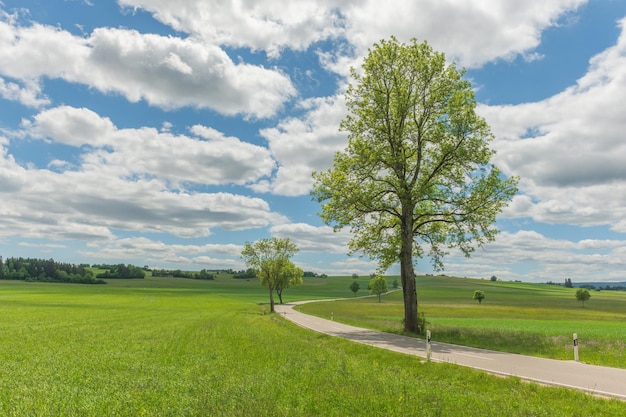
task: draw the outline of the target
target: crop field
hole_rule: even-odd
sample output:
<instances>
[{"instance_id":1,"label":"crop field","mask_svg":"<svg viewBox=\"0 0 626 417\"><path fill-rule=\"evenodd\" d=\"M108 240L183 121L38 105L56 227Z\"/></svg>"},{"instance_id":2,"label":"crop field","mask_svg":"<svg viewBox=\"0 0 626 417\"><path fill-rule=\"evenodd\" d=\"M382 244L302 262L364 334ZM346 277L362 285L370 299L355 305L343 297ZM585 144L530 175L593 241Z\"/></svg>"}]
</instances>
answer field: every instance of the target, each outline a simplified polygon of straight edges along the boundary
<instances>
[{"instance_id":1,"label":"crop field","mask_svg":"<svg viewBox=\"0 0 626 417\"><path fill-rule=\"evenodd\" d=\"M151 277L141 280L109 280L107 285L87 285L0 281L0 416L388 416L624 416L625 402L593 397L580 392L523 382L516 378L501 378L450 364L439 364L310 332L268 312L266 290L256 282L219 276L214 282ZM284 291L286 300L352 296L347 288L352 278L307 279L302 287ZM382 309L371 312L392 322L398 323L396 312ZM584 310L574 306L575 311L593 311L596 293ZM348 303L370 310L364 300ZM391 298L385 297L379 306L392 307ZM482 308L488 307L493 293L489 290ZM317 304L339 305L334 302Z\"/></svg>"},{"instance_id":2,"label":"crop field","mask_svg":"<svg viewBox=\"0 0 626 417\"><path fill-rule=\"evenodd\" d=\"M573 333L578 334L580 360L592 364L626 368L626 292L612 291L591 291L591 299L583 305L574 298L576 289L542 284L507 282L493 282L484 280L426 276L418 277L417 284L419 311L424 313L434 340L470 346L558 359L573 359ZM401 333L403 313L402 292L398 291L384 296L379 304L376 298L359 298L351 300L308 304L299 307L300 311L328 318L332 312L335 320L354 325L395 333ZM487 296L481 304L472 299L474 290L483 290ZM356 295L366 295L367 291L362 291ZM360 288L368 287L365 280Z\"/></svg>"}]
</instances>

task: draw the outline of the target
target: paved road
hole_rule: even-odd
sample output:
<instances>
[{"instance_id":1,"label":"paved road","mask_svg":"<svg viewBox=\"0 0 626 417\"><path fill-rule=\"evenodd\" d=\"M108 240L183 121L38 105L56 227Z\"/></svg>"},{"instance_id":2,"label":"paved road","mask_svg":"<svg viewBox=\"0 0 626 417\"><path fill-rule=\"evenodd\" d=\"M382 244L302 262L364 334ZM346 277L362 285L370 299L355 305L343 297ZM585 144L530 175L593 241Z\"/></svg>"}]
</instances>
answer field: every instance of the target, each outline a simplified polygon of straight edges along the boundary
<instances>
[{"instance_id":1,"label":"paved road","mask_svg":"<svg viewBox=\"0 0 626 417\"><path fill-rule=\"evenodd\" d=\"M432 342L431 343L431 361L448 362L477 369L504 376L516 376L523 379L545 384L577 389L591 393L626 400L626 369L621 369L589 365L580 362L555 360L479 349L443 343ZM275 305L276 311L300 326L319 332L402 353L426 357L426 340L370 330L351 326L301 313L292 308L299 303Z\"/></svg>"}]
</instances>

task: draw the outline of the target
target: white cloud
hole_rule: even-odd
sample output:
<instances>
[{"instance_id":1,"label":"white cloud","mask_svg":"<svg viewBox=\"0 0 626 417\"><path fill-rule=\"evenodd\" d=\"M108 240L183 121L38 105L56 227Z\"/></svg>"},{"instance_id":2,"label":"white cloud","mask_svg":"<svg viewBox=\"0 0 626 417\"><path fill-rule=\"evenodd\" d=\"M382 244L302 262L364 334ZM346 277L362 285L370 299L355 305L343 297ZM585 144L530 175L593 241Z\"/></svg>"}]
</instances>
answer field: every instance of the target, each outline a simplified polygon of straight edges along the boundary
<instances>
[{"instance_id":1,"label":"white cloud","mask_svg":"<svg viewBox=\"0 0 626 417\"><path fill-rule=\"evenodd\" d=\"M25 80L22 86L13 82L8 82L0 77L0 97L12 101L16 101L27 107L39 108L50 104L50 99L42 94L39 83L32 81Z\"/></svg>"},{"instance_id":2,"label":"white cloud","mask_svg":"<svg viewBox=\"0 0 626 417\"><path fill-rule=\"evenodd\" d=\"M327 226L316 227L305 223L284 223L286 224L274 225L271 229L272 235L280 238L289 237L293 242L297 244L300 250L304 251L331 254L345 254L349 251L347 245L351 235L345 230L334 232L332 228Z\"/></svg>"},{"instance_id":3,"label":"white cloud","mask_svg":"<svg viewBox=\"0 0 626 417\"><path fill-rule=\"evenodd\" d=\"M166 0L119 0L122 6L145 9L153 13L155 18L179 31L193 35L211 43L240 48L249 48L255 51L264 51L271 57L278 57L283 49L305 50L311 44L321 40L339 36L342 32L343 21L333 1L309 1L287 2L243 0L227 2L193 0L173 2Z\"/></svg>"},{"instance_id":4,"label":"white cloud","mask_svg":"<svg viewBox=\"0 0 626 417\"><path fill-rule=\"evenodd\" d=\"M453 253L447 259L445 273L451 275L488 278L493 275L504 280L515 280L562 283L565 278L571 278L575 281L623 281L625 277L626 261L623 255L626 254L626 240L585 239L578 241L550 238L532 230L521 230L514 233L503 232L498 235L496 241L475 252L470 259L464 258L461 254Z\"/></svg>"},{"instance_id":5,"label":"white cloud","mask_svg":"<svg viewBox=\"0 0 626 417\"><path fill-rule=\"evenodd\" d=\"M262 177L271 175L275 165L270 153L266 148L241 141L234 137L227 137L214 129L198 125L191 128L191 132L201 138L170 134L166 131L160 132L153 128L119 129L107 118L101 116L89 109L63 106L43 111L33 117L33 121L26 120L22 123L29 136L78 147L89 145L81 156L83 169L109 173L114 176L141 176L156 177L166 181L205 184L235 184L242 185L256 181ZM57 168L63 167L60 162L54 162Z\"/></svg>"},{"instance_id":6,"label":"white cloud","mask_svg":"<svg viewBox=\"0 0 626 417\"><path fill-rule=\"evenodd\" d=\"M154 267L167 269L176 265L196 264L198 269L209 268L228 268L243 269L243 262L239 259L243 246L232 244L207 244L203 245L183 244L168 244L159 240L153 240L143 237L109 239L109 241L89 243L89 249L80 251L81 255L93 259L110 259L143 260L148 264Z\"/></svg>"},{"instance_id":7,"label":"white cloud","mask_svg":"<svg viewBox=\"0 0 626 417\"><path fill-rule=\"evenodd\" d=\"M626 99L626 18L620 22L622 33L616 45L591 59L588 72L575 85L548 99L539 102L505 106L481 106L480 111L490 123L497 138L494 145L498 152L495 161L507 174L521 176L520 189L524 195L516 197L511 207L505 212L508 217L531 217L540 222L585 225L609 225L618 231L626 231L623 220L626 216L626 143L623 139L623 133L626 129L626 120L623 116L623 104Z\"/></svg>"},{"instance_id":8,"label":"white cloud","mask_svg":"<svg viewBox=\"0 0 626 417\"><path fill-rule=\"evenodd\" d=\"M406 41L414 37L425 40L465 66L477 66L498 58L511 59L518 55L537 58L531 51L539 44L542 31L548 27L558 25L560 18L584 4L587 0L529 0L521 2L493 0L470 2L463 0L444 0L435 2L428 0L390 0L383 4L375 0L348 2L336 0L311 0L288 3L282 2L244 0L225 3L189 0L173 3L166 0L121 0L120 5L135 8L141 8L153 13L155 18L179 31L190 34L220 45L264 51L271 57L277 57L282 49L303 50L319 41L344 39L355 48L357 56L362 56L373 43L393 35ZM345 54L343 50L337 58Z\"/></svg>"},{"instance_id":9,"label":"white cloud","mask_svg":"<svg viewBox=\"0 0 626 417\"><path fill-rule=\"evenodd\" d=\"M85 84L102 92L122 94L132 103L144 99L152 105L169 109L187 106L212 109L226 115L242 114L262 118L274 115L296 92L289 78L276 68L271 69L244 63L235 64L220 47L189 38L183 39L152 34L142 34L134 30L98 28L85 38L75 36L64 30L39 24L23 27L6 17L0 20L0 74L25 82L47 77Z\"/></svg>"},{"instance_id":10,"label":"white cloud","mask_svg":"<svg viewBox=\"0 0 626 417\"><path fill-rule=\"evenodd\" d=\"M338 129L339 123L346 113L343 96L334 97L309 99L301 103L301 107L306 110L305 115L301 118L290 118L280 121L276 127L262 130L260 134L268 140L270 150L280 166L269 188L276 194L293 196L307 194L313 182L311 172L330 168L335 152L343 150L347 144L347 138L345 133L340 133Z\"/></svg>"},{"instance_id":11,"label":"white cloud","mask_svg":"<svg viewBox=\"0 0 626 417\"><path fill-rule=\"evenodd\" d=\"M51 237L58 239L113 239L113 229L132 230L142 232L165 232L173 235L190 237L207 236L213 228L236 230L265 227L285 221L284 217L271 211L267 202L261 199L226 192L202 193L170 188L178 182L195 182L203 184L245 184L271 172L275 164L266 149L225 136L214 130L197 126L191 129L199 134L209 131L214 137L206 139L160 133L153 128L117 129L110 121L87 109L77 109L65 106L41 112L25 125L27 130L22 135L63 143L78 147L93 140L93 146L80 148L82 165L75 167L56 159L50 162L55 171L20 166L6 150L9 141L5 138L0 139L0 192L11 195L0 207L0 236Z\"/></svg>"}]
</instances>

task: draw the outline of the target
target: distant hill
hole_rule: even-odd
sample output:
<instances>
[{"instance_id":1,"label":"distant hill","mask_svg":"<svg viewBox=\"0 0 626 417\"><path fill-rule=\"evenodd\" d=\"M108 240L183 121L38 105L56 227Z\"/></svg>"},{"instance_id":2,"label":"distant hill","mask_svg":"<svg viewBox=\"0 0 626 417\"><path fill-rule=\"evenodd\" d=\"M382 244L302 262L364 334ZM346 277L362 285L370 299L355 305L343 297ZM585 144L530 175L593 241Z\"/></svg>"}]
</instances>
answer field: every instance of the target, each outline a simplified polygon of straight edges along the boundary
<instances>
[{"instance_id":1,"label":"distant hill","mask_svg":"<svg viewBox=\"0 0 626 417\"><path fill-rule=\"evenodd\" d=\"M608 286L612 288L615 287L622 287L626 288L626 282L622 281L623 282L572 282L573 287L593 286L598 289L603 289L607 287Z\"/></svg>"}]
</instances>

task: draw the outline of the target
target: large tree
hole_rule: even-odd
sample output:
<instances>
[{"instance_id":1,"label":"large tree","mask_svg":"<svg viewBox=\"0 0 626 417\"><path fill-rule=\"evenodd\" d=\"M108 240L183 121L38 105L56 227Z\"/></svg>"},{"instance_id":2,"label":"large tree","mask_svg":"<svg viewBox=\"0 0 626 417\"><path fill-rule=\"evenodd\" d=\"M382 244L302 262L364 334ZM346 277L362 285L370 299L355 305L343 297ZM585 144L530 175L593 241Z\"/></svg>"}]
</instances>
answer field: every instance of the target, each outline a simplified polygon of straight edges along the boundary
<instances>
[{"instance_id":1,"label":"large tree","mask_svg":"<svg viewBox=\"0 0 626 417\"><path fill-rule=\"evenodd\" d=\"M290 285L295 285L302 282L302 270L294 265L290 258L298 252L296 244L292 243L289 238L285 238L281 239L273 237L259 240L253 243L246 242L242 252L242 256L247 266L253 269L261 284L269 288L270 308L271 313L275 311L273 294L275 290L279 291L279 295L282 303L282 290Z\"/></svg>"},{"instance_id":2,"label":"large tree","mask_svg":"<svg viewBox=\"0 0 626 417\"><path fill-rule=\"evenodd\" d=\"M382 272L399 261L404 299L404 331L420 333L413 258L430 257L436 270L443 267L442 258L450 247L457 247L467 256L479 245L494 239L497 231L493 225L497 215L516 193L517 178L505 178L489 160L494 153L489 146L492 136L488 123L475 113L476 101L470 83L462 77L465 72L446 62L444 55L435 51L427 44L413 40L407 45L392 38L373 45L364 61L362 71L351 70L352 81L346 92L347 115L340 125L348 134L348 145L344 151L335 153L332 169L314 174L313 196L322 204L321 218L336 230L349 226L354 236L348 245L351 253L359 252L378 260Z\"/></svg>"}]
</instances>

